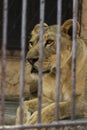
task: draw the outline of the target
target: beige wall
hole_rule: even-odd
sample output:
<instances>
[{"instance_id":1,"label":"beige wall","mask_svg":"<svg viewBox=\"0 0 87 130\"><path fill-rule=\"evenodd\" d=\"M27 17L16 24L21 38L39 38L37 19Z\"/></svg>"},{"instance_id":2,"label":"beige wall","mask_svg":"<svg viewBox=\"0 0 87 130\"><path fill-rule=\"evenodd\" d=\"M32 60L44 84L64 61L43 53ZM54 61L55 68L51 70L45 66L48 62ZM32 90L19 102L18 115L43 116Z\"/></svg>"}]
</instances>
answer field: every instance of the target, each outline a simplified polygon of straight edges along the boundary
<instances>
[{"instance_id":1,"label":"beige wall","mask_svg":"<svg viewBox=\"0 0 87 130\"><path fill-rule=\"evenodd\" d=\"M82 9L82 19L81 32L81 37L85 40L87 41L87 0L83 0Z\"/></svg>"}]
</instances>

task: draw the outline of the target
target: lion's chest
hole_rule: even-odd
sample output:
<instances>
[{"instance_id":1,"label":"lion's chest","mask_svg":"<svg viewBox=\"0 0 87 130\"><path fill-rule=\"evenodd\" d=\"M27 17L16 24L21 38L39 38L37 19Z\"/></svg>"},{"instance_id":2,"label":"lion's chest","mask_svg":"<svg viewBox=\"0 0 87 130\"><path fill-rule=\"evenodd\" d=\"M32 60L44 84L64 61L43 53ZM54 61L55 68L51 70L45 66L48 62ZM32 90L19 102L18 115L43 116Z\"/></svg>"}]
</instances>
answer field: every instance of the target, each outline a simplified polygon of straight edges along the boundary
<instances>
[{"instance_id":1,"label":"lion's chest","mask_svg":"<svg viewBox=\"0 0 87 130\"><path fill-rule=\"evenodd\" d=\"M55 78L52 77L48 75L47 75L43 77L43 95L49 99L51 100L55 100L55 96L56 96L55 92L55 88L56 84Z\"/></svg>"}]
</instances>

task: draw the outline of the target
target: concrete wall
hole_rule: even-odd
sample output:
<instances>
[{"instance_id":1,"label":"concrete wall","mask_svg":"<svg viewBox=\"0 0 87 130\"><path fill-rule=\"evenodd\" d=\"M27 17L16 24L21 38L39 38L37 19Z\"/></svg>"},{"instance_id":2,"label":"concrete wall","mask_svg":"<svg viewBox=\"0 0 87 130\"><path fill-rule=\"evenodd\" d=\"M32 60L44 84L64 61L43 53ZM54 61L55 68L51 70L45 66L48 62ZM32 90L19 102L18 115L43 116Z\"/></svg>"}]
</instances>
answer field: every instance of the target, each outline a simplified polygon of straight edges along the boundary
<instances>
[{"instance_id":1,"label":"concrete wall","mask_svg":"<svg viewBox=\"0 0 87 130\"><path fill-rule=\"evenodd\" d=\"M86 40L87 43L87 0L83 0L82 9L82 18L81 31L81 37L85 40Z\"/></svg>"}]
</instances>

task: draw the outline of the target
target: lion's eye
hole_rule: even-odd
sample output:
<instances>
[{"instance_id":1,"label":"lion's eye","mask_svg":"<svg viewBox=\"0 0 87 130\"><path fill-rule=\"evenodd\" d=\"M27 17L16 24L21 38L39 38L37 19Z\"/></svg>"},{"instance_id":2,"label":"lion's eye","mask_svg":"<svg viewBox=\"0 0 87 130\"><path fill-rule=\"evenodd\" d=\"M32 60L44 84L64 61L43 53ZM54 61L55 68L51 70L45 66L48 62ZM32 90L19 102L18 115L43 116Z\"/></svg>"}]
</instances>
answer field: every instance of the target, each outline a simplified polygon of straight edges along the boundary
<instances>
[{"instance_id":1,"label":"lion's eye","mask_svg":"<svg viewBox=\"0 0 87 130\"><path fill-rule=\"evenodd\" d=\"M46 41L45 46L50 46L53 42L54 41L50 39Z\"/></svg>"}]
</instances>

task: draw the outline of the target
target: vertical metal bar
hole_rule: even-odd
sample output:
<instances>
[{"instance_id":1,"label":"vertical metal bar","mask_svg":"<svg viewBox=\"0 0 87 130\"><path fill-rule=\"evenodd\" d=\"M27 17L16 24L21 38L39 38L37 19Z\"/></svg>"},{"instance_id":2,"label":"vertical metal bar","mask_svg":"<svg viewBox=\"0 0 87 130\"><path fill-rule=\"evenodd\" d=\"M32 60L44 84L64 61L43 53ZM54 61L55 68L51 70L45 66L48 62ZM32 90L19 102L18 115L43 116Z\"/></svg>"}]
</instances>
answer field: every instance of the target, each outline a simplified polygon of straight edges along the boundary
<instances>
[{"instance_id":1,"label":"vertical metal bar","mask_svg":"<svg viewBox=\"0 0 87 130\"><path fill-rule=\"evenodd\" d=\"M44 19L44 15L45 1L44 0L40 0L40 40L39 38L40 43L39 54L39 75L38 88L38 123L41 123L41 111L42 97L42 76L43 62L43 27Z\"/></svg>"},{"instance_id":2,"label":"vertical metal bar","mask_svg":"<svg viewBox=\"0 0 87 130\"><path fill-rule=\"evenodd\" d=\"M1 83L2 95L1 99L2 107L2 125L6 124L5 123L5 119L4 115L5 111L5 94L6 80L6 51L7 37L7 24L8 18L7 20L8 16L8 0L4 0L3 3L3 28L2 43L2 85Z\"/></svg>"},{"instance_id":3,"label":"vertical metal bar","mask_svg":"<svg viewBox=\"0 0 87 130\"><path fill-rule=\"evenodd\" d=\"M76 86L76 37L77 23L77 12L78 4L78 0L73 0L73 39L72 52L72 117L71 117L73 121L75 118L75 98L76 92L75 94Z\"/></svg>"},{"instance_id":4,"label":"vertical metal bar","mask_svg":"<svg viewBox=\"0 0 87 130\"><path fill-rule=\"evenodd\" d=\"M62 0L58 0L57 3L57 51L56 49L57 58L56 71L57 71L56 74L56 119L58 122L59 118L59 102L60 88L60 56L61 42L61 19L62 5Z\"/></svg>"},{"instance_id":5,"label":"vertical metal bar","mask_svg":"<svg viewBox=\"0 0 87 130\"><path fill-rule=\"evenodd\" d=\"M24 123L23 122L23 108L24 94L24 82L25 68L24 70L25 64L25 49L26 35L26 18L27 4L27 0L22 0L22 19L21 34L21 67L20 82L20 124Z\"/></svg>"}]
</instances>

